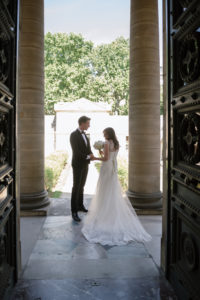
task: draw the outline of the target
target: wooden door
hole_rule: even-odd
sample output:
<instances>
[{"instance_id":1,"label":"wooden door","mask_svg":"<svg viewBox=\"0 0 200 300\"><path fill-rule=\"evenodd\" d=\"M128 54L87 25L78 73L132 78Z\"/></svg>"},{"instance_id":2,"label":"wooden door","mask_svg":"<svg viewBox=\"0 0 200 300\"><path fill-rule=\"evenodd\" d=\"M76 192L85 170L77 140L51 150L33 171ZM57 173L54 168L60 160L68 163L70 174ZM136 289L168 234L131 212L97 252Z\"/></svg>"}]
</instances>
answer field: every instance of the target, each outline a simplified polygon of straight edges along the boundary
<instances>
[{"instance_id":1,"label":"wooden door","mask_svg":"<svg viewBox=\"0 0 200 300\"><path fill-rule=\"evenodd\" d=\"M0 299L9 299L9 294L16 280L17 251L16 240L17 236L16 227L16 217L15 172L15 166L16 162L15 158L16 150L15 144L16 126L16 117L15 113L16 109L16 68L17 46L17 23L18 1L14 0L0 0Z\"/></svg>"},{"instance_id":2,"label":"wooden door","mask_svg":"<svg viewBox=\"0 0 200 300\"><path fill-rule=\"evenodd\" d=\"M168 86L169 140L169 169L168 200L168 262L168 277L181 300L188 299L200 299L200 0L168 0L167 5L168 35Z\"/></svg>"}]
</instances>

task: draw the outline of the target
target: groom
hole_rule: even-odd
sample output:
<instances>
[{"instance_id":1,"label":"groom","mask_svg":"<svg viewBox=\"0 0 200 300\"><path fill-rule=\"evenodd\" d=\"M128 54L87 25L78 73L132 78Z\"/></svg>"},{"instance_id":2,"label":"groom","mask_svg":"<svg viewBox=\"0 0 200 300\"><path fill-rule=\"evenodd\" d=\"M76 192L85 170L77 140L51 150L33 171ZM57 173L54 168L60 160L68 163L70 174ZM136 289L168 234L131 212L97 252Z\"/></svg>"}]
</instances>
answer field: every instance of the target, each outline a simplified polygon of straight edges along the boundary
<instances>
[{"instance_id":1,"label":"groom","mask_svg":"<svg viewBox=\"0 0 200 300\"><path fill-rule=\"evenodd\" d=\"M84 206L83 201L83 193L88 171L88 165L93 158L94 157L92 153L89 140L86 135L84 131L90 127L90 118L85 116L81 116L78 121L79 126L77 130L71 133L70 137L70 141L72 149L72 157L73 179L73 185L71 199L71 205L72 217L76 222L80 222L81 220L78 215L78 211L88 212Z\"/></svg>"}]
</instances>

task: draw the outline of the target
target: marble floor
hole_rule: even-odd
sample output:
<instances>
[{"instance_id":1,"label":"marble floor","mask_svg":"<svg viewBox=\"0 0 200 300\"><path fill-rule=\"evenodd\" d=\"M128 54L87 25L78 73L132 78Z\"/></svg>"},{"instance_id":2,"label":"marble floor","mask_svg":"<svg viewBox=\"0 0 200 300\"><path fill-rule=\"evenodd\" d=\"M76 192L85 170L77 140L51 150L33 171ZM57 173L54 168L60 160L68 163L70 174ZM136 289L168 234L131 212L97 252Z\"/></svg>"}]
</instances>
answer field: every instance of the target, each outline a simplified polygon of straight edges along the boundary
<instances>
[{"instance_id":1,"label":"marble floor","mask_svg":"<svg viewBox=\"0 0 200 300\"><path fill-rule=\"evenodd\" d=\"M89 244L81 234L81 223L75 223L70 216L70 198L67 193L65 198L57 199L51 199L51 204L48 210L47 217L28 217L21 218L22 263L23 268L20 279L14 291L11 300L100 300L131 300L142 299L146 300L155 299L166 299L170 300L177 299L171 287L164 277L159 267L160 259L161 216L140 216L141 221L153 238L150 243L136 243L134 242L124 246L102 246L99 244ZM86 206L89 204L91 196L86 194ZM84 219L84 213L80 213L81 218Z\"/></svg>"}]
</instances>

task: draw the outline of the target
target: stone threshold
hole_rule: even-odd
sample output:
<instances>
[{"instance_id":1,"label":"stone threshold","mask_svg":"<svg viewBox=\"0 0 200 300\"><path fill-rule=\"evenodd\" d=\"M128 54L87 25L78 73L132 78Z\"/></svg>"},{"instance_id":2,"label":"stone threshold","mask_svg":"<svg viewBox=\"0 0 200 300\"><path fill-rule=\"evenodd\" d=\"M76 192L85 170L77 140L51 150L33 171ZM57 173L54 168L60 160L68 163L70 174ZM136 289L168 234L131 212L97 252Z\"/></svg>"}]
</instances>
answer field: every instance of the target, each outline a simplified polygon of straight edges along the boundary
<instances>
[{"instance_id":1,"label":"stone threshold","mask_svg":"<svg viewBox=\"0 0 200 300\"><path fill-rule=\"evenodd\" d=\"M138 214L136 215L161 215L163 214L163 210L161 209L138 209L134 208L136 213Z\"/></svg>"}]
</instances>

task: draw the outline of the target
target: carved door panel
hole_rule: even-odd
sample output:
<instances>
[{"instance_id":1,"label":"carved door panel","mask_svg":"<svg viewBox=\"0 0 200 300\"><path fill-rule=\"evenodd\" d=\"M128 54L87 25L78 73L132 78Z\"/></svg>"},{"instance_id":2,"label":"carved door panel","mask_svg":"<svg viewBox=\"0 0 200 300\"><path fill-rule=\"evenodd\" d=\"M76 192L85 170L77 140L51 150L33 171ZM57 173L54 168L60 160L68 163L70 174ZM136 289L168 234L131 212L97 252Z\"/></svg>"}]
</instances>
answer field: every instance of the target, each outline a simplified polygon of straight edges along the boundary
<instances>
[{"instance_id":1,"label":"carved door panel","mask_svg":"<svg viewBox=\"0 0 200 300\"><path fill-rule=\"evenodd\" d=\"M169 247L168 266L168 276L177 293L181 300L188 299L200 299L200 0L170 0L167 5L168 13L168 82L169 112L170 118L169 125L169 184L168 188L169 194L168 202L169 206L169 226L168 243Z\"/></svg>"},{"instance_id":2,"label":"carved door panel","mask_svg":"<svg viewBox=\"0 0 200 300\"><path fill-rule=\"evenodd\" d=\"M15 116L16 94L16 63L17 19L17 1L13 0L0 0L0 299L4 299L15 282L16 274L16 210L15 187Z\"/></svg>"}]
</instances>

